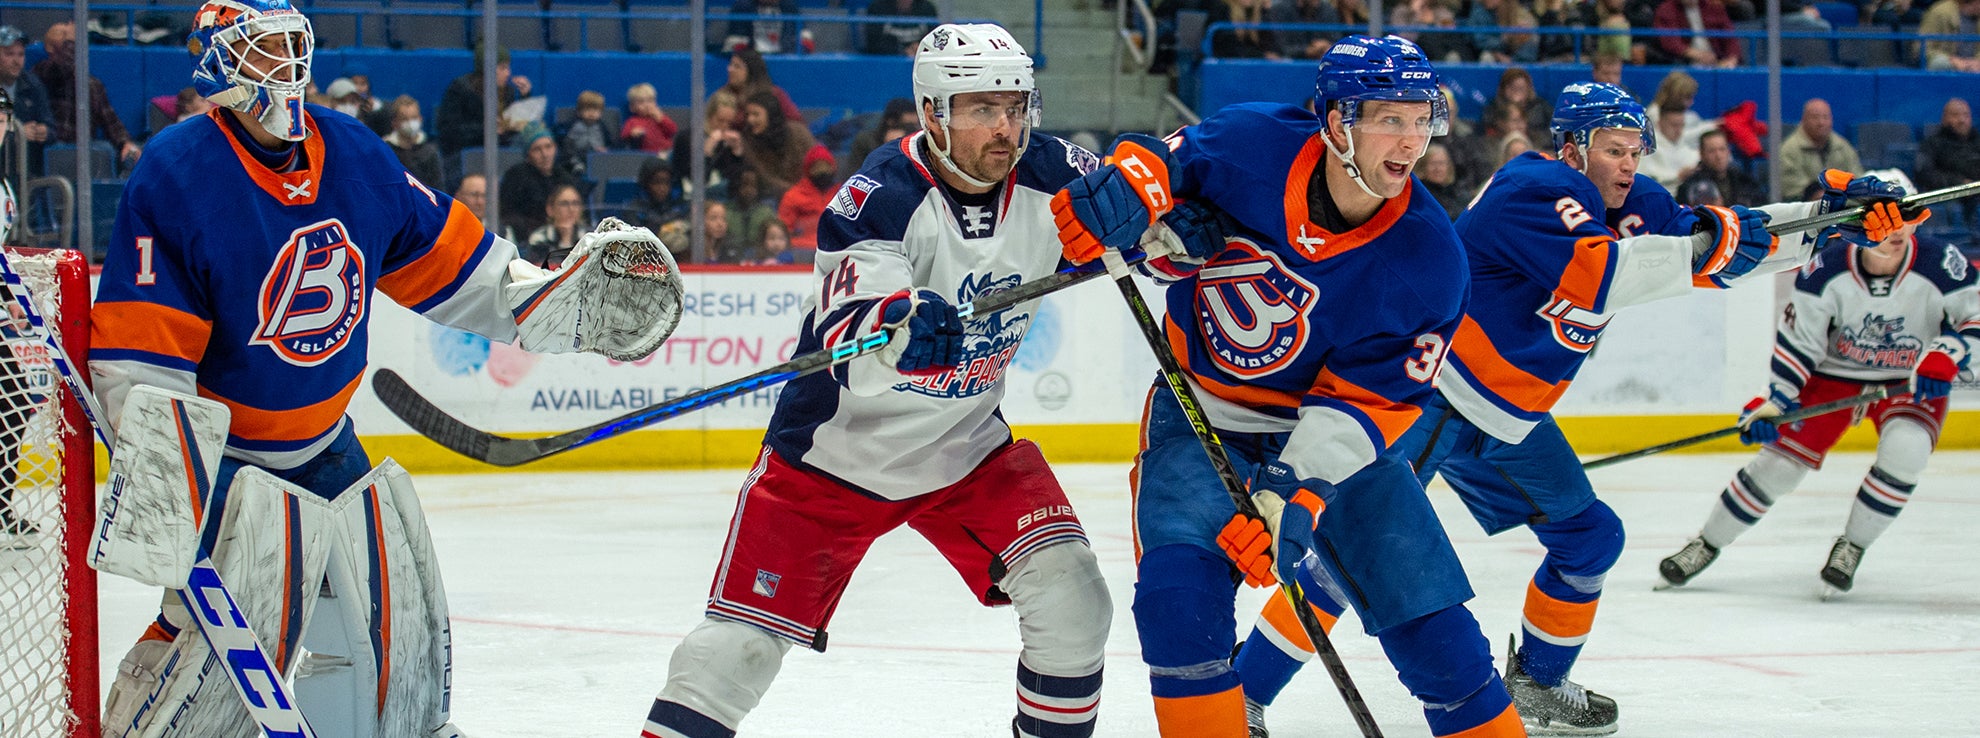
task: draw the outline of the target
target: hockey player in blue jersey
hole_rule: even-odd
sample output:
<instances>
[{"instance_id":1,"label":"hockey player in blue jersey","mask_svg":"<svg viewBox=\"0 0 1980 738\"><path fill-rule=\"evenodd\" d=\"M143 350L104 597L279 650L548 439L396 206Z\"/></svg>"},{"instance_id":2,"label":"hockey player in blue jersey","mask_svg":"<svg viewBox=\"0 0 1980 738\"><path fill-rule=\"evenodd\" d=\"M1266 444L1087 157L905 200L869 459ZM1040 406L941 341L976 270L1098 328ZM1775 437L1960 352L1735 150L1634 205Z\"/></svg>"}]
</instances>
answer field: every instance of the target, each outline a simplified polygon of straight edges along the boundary
<instances>
[{"instance_id":1,"label":"hockey player in blue jersey","mask_svg":"<svg viewBox=\"0 0 1980 738\"><path fill-rule=\"evenodd\" d=\"M216 105L208 115L171 126L154 137L125 188L94 305L89 369L117 441L111 467L116 515L103 520L91 564L156 585L184 589L191 564L176 552L206 549L282 676L296 673L295 699L321 734L374 738L438 738L459 735L448 721L449 647L444 589L411 480L392 459L373 466L345 412L368 361L368 319L380 295L442 323L538 352L590 351L628 360L651 353L679 319L680 282L667 251L651 233L610 221L582 240L560 273L517 262L515 245L489 234L465 207L410 175L384 143L357 119L305 102L314 37L308 20L285 0L208 0L195 11L190 39L194 89ZM163 611L122 662L104 708L103 735L242 738L259 733L179 599L168 594Z\"/></svg>"},{"instance_id":2,"label":"hockey player in blue jersey","mask_svg":"<svg viewBox=\"0 0 1980 738\"><path fill-rule=\"evenodd\" d=\"M1153 221L1205 205L1229 218L1226 247L1198 251L1209 260L1193 271L1170 264L1165 332L1265 520L1240 515L1170 392L1159 384L1149 393L1133 480L1138 570L1134 610L1162 736L1233 738L1248 734L1241 671L1229 662L1236 625L1233 602L1238 581L1260 586L1300 575L1311 597L1325 590L1356 607L1368 632L1377 636L1437 736L1524 735L1478 624L1462 604L1473 595L1444 532L1407 462L1382 454L1421 414L1466 296L1466 261L1446 213L1411 173L1433 137L1447 131L1449 112L1431 66L1413 42L1354 35L1335 44L1319 63L1313 113L1290 105L1235 104L1161 142L1133 134L1116 143L1110 165L1070 186L1054 203L1069 257L1080 261L1132 246ZM1318 552L1317 583L1294 568L1310 552ZM1164 216L1172 202L1191 203Z\"/></svg>"},{"instance_id":3,"label":"hockey player in blue jersey","mask_svg":"<svg viewBox=\"0 0 1980 738\"><path fill-rule=\"evenodd\" d=\"M1812 254L1812 234L1769 235L1767 221L1812 216L1850 196L1890 196L1891 188L1874 179L1841 177L1827 203L1788 203L1757 208L1680 207L1665 189L1635 169L1654 143L1642 106L1620 88L1600 82L1568 85L1554 107L1554 158L1530 151L1503 166L1456 224L1470 260L1472 296L1451 344L1451 354L1423 416L1389 452L1412 464L1423 481L1440 472L1489 534L1527 525L1548 551L1527 589L1520 642L1505 674L1523 721L1534 734L1602 735L1616 731L1619 711L1614 701L1565 678L1590 632L1604 577L1623 549L1622 522L1596 495L1549 411L1567 387L1614 310L1703 288L1725 287L1748 275L1768 274L1796 266ZM1275 693L1301 656L1275 645L1275 619L1269 607L1239 661L1262 696Z\"/></svg>"},{"instance_id":4,"label":"hockey player in blue jersey","mask_svg":"<svg viewBox=\"0 0 1980 738\"><path fill-rule=\"evenodd\" d=\"M819 223L819 252L797 351L816 351L875 328L893 327L889 346L874 355L792 381L779 397L758 463L745 480L703 620L673 652L667 679L643 725L646 738L730 738L769 688L792 645L825 651L830 619L873 540L905 524L927 539L951 564L978 603L1015 609L1022 648L1016 660L1016 711L1010 731L1021 738L1085 738L1095 731L1112 600L1076 514L1036 445L1014 437L1000 410L1006 368L1032 323L1036 301L962 323L956 306L1051 274L1063 266L1050 211L1051 193L1098 164L1097 156L1062 140L1034 132L1040 114L1030 58L1006 30L991 24L944 25L923 37L913 63L913 86L923 128L877 149L836 193ZM875 709L891 709L884 695L874 696Z\"/></svg>"}]
</instances>

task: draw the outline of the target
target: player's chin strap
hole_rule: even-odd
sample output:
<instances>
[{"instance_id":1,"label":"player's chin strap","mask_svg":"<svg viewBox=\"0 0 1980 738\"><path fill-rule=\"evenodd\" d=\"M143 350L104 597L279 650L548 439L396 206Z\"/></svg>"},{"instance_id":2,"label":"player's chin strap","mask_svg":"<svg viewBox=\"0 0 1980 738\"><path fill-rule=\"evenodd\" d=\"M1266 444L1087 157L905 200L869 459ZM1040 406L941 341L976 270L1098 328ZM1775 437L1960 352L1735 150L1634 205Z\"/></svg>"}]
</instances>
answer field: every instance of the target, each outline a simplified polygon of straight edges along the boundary
<instances>
[{"instance_id":1,"label":"player's chin strap","mask_svg":"<svg viewBox=\"0 0 1980 738\"><path fill-rule=\"evenodd\" d=\"M949 127L948 121L945 117L941 122L943 137L943 142L938 145L931 135L924 134L924 138L928 140L928 148L940 165L972 187L981 188L993 188L1001 181L988 181L980 180L963 171L951 158L948 149L953 140L953 134ZM1013 157L1013 162L1022 157L1028 145L1030 129L1028 125L1021 127Z\"/></svg>"},{"instance_id":2,"label":"player's chin strap","mask_svg":"<svg viewBox=\"0 0 1980 738\"><path fill-rule=\"evenodd\" d=\"M1345 151L1337 148L1328 132L1323 129L1321 137L1328 150L1343 163L1346 172L1353 182L1369 196L1378 200L1387 200L1384 196L1378 194L1365 183L1362 172L1354 160L1355 145L1351 128L1343 123L1343 130L1346 135L1347 143Z\"/></svg>"}]
</instances>

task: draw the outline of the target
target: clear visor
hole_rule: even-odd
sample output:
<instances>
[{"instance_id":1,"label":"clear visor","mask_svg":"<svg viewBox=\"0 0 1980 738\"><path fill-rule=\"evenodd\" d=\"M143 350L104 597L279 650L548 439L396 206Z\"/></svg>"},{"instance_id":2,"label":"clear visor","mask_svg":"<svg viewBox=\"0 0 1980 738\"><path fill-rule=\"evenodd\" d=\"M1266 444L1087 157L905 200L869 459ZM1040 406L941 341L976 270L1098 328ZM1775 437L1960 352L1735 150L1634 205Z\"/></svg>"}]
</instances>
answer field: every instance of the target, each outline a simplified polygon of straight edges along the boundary
<instances>
[{"instance_id":1,"label":"clear visor","mask_svg":"<svg viewBox=\"0 0 1980 738\"><path fill-rule=\"evenodd\" d=\"M1343 124L1347 127L1365 134L1420 137L1427 138L1448 135L1450 126L1449 108L1439 94L1434 100L1345 100L1340 103Z\"/></svg>"},{"instance_id":2,"label":"clear visor","mask_svg":"<svg viewBox=\"0 0 1980 738\"><path fill-rule=\"evenodd\" d=\"M959 104L952 98L948 119L949 127L956 129L994 128L1007 125L1020 128L1037 127L1041 117L1041 99L1037 91L1033 90L1021 102L1013 103L1008 100Z\"/></svg>"},{"instance_id":3,"label":"clear visor","mask_svg":"<svg viewBox=\"0 0 1980 738\"><path fill-rule=\"evenodd\" d=\"M215 35L214 42L227 50L226 60L233 68L235 81L267 88L274 92L300 94L309 82L313 35L308 18L296 13L255 15Z\"/></svg>"}]
</instances>

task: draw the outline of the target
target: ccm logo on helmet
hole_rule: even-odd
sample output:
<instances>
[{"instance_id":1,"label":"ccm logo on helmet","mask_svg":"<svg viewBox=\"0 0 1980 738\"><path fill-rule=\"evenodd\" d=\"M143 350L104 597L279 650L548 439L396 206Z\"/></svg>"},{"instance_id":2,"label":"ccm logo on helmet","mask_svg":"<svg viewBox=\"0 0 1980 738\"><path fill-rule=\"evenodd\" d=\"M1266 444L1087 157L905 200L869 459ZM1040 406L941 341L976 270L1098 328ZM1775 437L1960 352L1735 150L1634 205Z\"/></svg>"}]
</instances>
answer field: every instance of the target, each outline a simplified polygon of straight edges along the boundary
<instances>
[{"instance_id":1,"label":"ccm logo on helmet","mask_svg":"<svg viewBox=\"0 0 1980 738\"><path fill-rule=\"evenodd\" d=\"M1405 80L1430 79L1434 76L1430 71L1402 71L1401 78Z\"/></svg>"}]
</instances>

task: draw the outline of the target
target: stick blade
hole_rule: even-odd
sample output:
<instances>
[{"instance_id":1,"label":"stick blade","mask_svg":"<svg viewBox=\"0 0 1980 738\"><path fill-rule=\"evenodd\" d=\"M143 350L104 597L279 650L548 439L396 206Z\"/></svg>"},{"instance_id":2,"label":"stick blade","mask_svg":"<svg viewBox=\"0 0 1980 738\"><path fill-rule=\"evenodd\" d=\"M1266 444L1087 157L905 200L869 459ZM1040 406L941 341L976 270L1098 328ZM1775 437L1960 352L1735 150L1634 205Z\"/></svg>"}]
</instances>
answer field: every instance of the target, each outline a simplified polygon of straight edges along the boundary
<instances>
[{"instance_id":1,"label":"stick blade","mask_svg":"<svg viewBox=\"0 0 1980 738\"><path fill-rule=\"evenodd\" d=\"M420 434L459 454L476 460L498 465L512 465L521 461L503 464L490 459L491 446L499 437L474 429L441 409L419 394L400 375L389 369L382 368L373 373L372 382L374 392L387 409Z\"/></svg>"}]
</instances>

